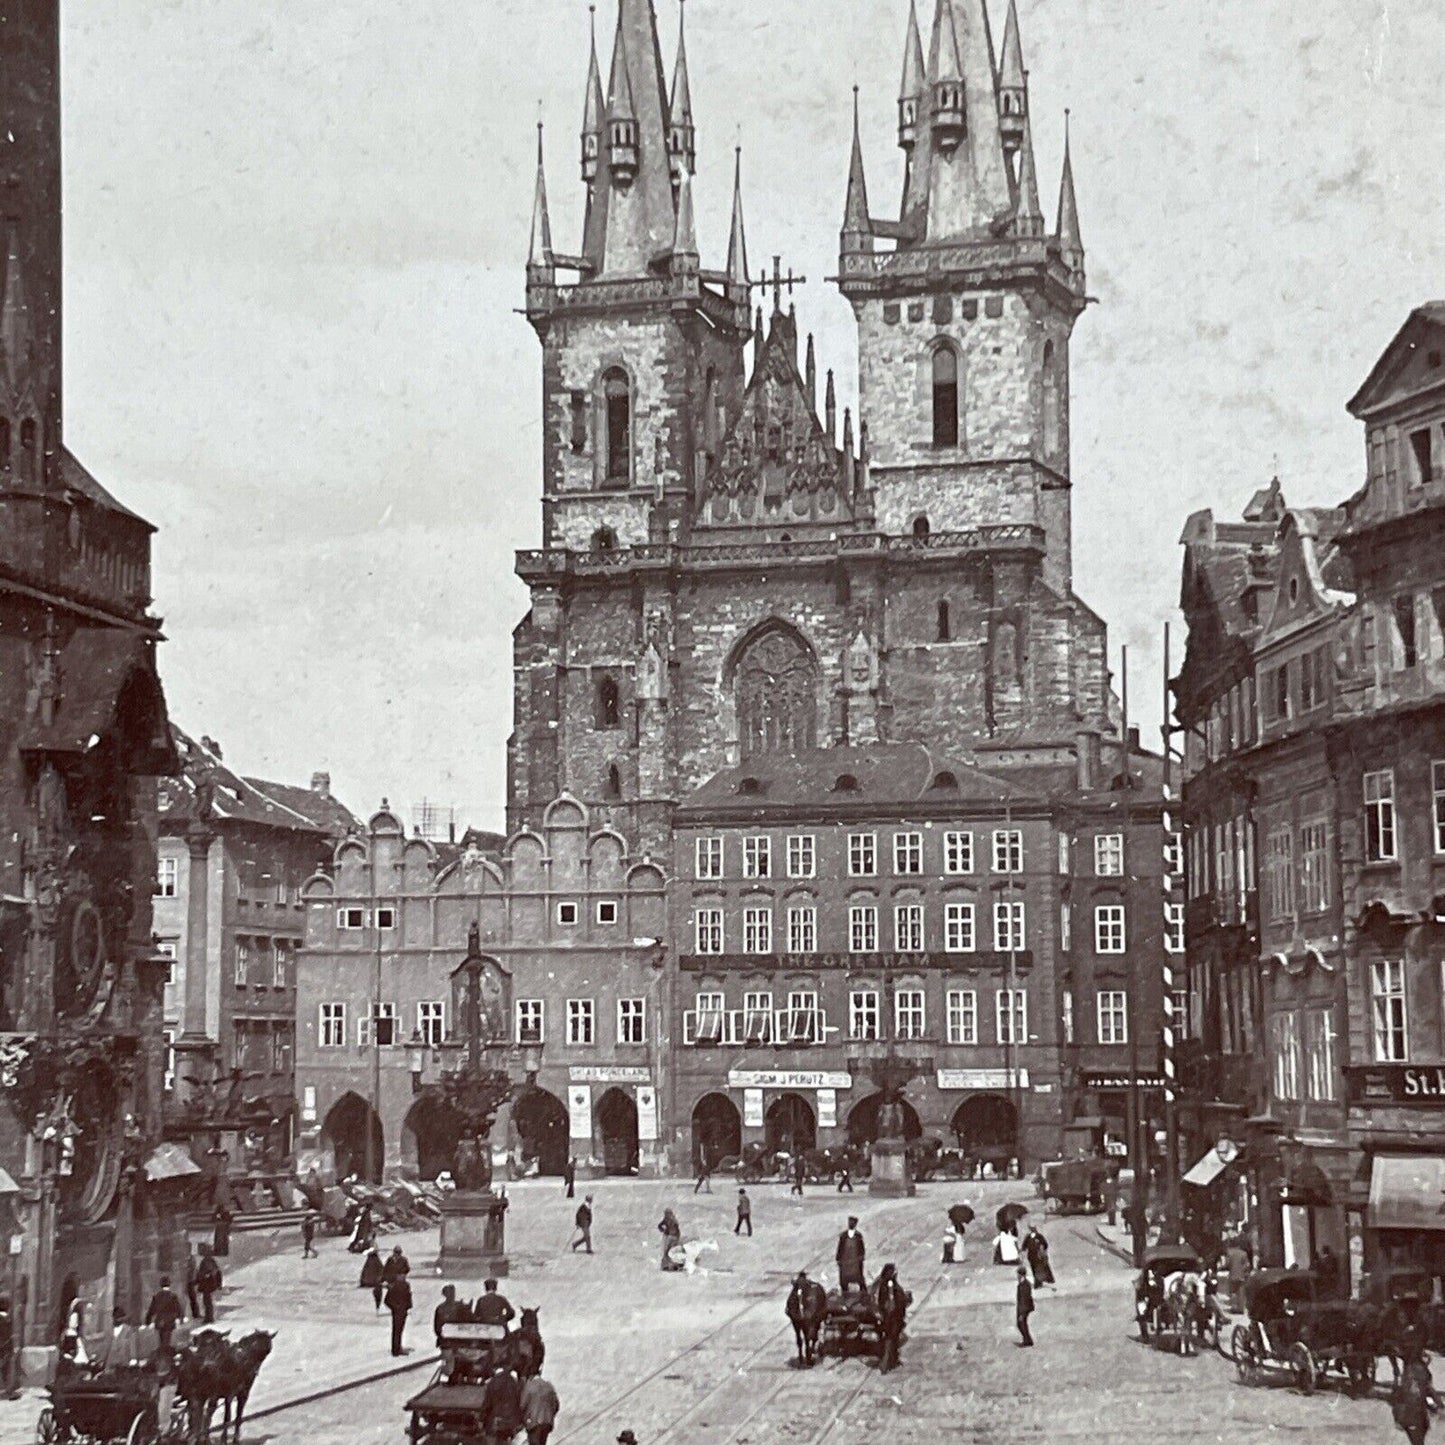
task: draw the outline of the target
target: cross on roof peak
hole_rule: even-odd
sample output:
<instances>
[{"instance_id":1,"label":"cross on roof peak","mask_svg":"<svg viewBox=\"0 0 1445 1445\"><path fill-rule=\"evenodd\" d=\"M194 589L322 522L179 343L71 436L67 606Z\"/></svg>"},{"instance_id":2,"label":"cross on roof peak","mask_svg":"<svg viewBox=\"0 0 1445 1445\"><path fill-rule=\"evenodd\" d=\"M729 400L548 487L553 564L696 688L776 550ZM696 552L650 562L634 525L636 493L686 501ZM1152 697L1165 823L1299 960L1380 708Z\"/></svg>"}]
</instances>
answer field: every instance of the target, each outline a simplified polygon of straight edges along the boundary
<instances>
[{"instance_id":1,"label":"cross on roof peak","mask_svg":"<svg viewBox=\"0 0 1445 1445\"><path fill-rule=\"evenodd\" d=\"M795 276L790 266L785 277L781 267L781 257L775 255L773 259L773 273L771 277L766 275L751 283L755 288L772 289L774 312L779 314L782 309L782 292L786 289L790 297L794 288L806 284L807 278L803 276Z\"/></svg>"}]
</instances>

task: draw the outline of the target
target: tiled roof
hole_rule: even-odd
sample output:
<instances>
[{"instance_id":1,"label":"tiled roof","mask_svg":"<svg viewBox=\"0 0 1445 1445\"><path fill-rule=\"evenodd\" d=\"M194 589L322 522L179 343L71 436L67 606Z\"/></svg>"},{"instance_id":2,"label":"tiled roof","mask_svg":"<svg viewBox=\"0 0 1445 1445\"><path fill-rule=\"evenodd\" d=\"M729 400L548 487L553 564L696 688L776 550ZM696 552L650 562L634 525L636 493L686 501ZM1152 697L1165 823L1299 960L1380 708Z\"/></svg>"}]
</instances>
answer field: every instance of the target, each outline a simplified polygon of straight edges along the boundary
<instances>
[{"instance_id":1,"label":"tiled roof","mask_svg":"<svg viewBox=\"0 0 1445 1445\"><path fill-rule=\"evenodd\" d=\"M84 466L68 449L62 448L60 459L60 480L65 487L83 495L92 502L118 514L142 523L151 530L155 530L154 526L118 501Z\"/></svg>"}]
</instances>

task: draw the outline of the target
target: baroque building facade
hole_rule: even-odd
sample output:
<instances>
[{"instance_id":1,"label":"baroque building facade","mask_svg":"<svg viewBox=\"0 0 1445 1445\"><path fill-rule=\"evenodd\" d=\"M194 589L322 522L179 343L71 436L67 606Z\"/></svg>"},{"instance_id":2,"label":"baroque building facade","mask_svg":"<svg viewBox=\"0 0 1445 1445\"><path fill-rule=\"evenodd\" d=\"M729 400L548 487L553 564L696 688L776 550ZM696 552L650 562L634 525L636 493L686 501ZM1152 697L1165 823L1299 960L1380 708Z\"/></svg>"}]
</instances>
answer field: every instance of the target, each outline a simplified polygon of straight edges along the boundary
<instances>
[{"instance_id":1,"label":"baroque building facade","mask_svg":"<svg viewBox=\"0 0 1445 1445\"><path fill-rule=\"evenodd\" d=\"M54 1347L64 1312L78 1300L92 1341L105 1331L114 1305L136 1316L164 1270L179 1264L185 1244L176 1198L159 1155L165 1058L161 1010L166 965L153 946L151 924L156 838L155 777L176 767L155 660L161 625L150 610L150 525L112 497L65 447L62 403L61 94L59 0L13 0L0 17L0 217L5 269L0 288L0 788L0 1068L6 1090L0 1113L0 1227L10 1244L0 1285L13 1299L20 1346Z\"/></svg>"}]
</instances>

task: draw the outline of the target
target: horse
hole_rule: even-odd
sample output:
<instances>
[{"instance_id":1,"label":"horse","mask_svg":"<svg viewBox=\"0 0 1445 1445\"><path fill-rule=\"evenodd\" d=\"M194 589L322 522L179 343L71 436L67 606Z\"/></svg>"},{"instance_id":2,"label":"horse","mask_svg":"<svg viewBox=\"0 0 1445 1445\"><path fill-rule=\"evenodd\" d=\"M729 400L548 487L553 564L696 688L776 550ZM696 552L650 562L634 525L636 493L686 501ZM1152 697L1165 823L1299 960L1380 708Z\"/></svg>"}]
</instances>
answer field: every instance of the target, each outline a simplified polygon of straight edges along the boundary
<instances>
[{"instance_id":1,"label":"horse","mask_svg":"<svg viewBox=\"0 0 1445 1445\"><path fill-rule=\"evenodd\" d=\"M244 1409L259 1369L271 1350L274 1332L254 1331L233 1345L216 1331L202 1331L180 1358L177 1389L188 1407L190 1441L198 1442L209 1438L211 1419L218 1404L225 1404L220 1436L223 1445L229 1434L240 1445Z\"/></svg>"},{"instance_id":2,"label":"horse","mask_svg":"<svg viewBox=\"0 0 1445 1445\"><path fill-rule=\"evenodd\" d=\"M1163 1283L1163 1298L1167 1318L1173 1330L1177 1351L1181 1356L1193 1356L1197 1351L1197 1340L1202 1337L1207 1313L1205 1279L1201 1273L1194 1271L1181 1271L1169 1275Z\"/></svg>"},{"instance_id":3,"label":"horse","mask_svg":"<svg viewBox=\"0 0 1445 1445\"><path fill-rule=\"evenodd\" d=\"M893 1265L887 1265L880 1276L876 1288L876 1308L878 1316L879 1332L882 1347L879 1367L880 1373L886 1373L899 1363L899 1348L903 1337L907 1311L912 1297L899 1283Z\"/></svg>"},{"instance_id":4,"label":"horse","mask_svg":"<svg viewBox=\"0 0 1445 1445\"><path fill-rule=\"evenodd\" d=\"M822 1285L801 1274L794 1280L785 1308L786 1315L794 1327L798 1366L811 1366L816 1359L820 1332L827 1309L827 1293Z\"/></svg>"},{"instance_id":5,"label":"horse","mask_svg":"<svg viewBox=\"0 0 1445 1445\"><path fill-rule=\"evenodd\" d=\"M505 1343L506 1361L522 1381L540 1374L545 1360L545 1345L540 1333L537 1306L522 1309L517 1329L509 1334Z\"/></svg>"}]
</instances>

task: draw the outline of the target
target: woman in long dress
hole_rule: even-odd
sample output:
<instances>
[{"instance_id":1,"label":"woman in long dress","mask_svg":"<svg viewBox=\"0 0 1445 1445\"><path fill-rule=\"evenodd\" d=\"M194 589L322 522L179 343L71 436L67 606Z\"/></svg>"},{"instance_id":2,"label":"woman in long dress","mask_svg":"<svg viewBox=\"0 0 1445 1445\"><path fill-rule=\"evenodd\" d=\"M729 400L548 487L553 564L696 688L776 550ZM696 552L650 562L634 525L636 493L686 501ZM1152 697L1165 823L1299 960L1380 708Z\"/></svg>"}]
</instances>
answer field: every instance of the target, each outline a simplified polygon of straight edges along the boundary
<instances>
[{"instance_id":1,"label":"woman in long dress","mask_svg":"<svg viewBox=\"0 0 1445 1445\"><path fill-rule=\"evenodd\" d=\"M671 1250L681 1244L681 1230L672 1208L667 1208L657 1227L663 1236L662 1251L660 1265L663 1271L674 1271L682 1269L682 1265L671 1259Z\"/></svg>"}]
</instances>

